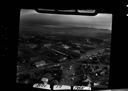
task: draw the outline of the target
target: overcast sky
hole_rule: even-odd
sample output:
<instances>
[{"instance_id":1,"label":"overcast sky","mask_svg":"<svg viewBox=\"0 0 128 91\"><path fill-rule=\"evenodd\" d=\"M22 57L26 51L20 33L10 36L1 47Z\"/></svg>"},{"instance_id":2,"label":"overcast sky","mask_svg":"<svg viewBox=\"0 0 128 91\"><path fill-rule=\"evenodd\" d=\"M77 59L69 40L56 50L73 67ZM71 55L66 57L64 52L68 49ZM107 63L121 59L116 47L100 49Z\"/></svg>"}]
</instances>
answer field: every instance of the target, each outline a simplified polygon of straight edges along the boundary
<instances>
[{"instance_id":1,"label":"overcast sky","mask_svg":"<svg viewBox=\"0 0 128 91\"><path fill-rule=\"evenodd\" d=\"M41 25L45 27L45 26L52 27L68 27L72 26L77 27L90 27L102 29L107 29L111 30L112 20L112 14L99 14L95 16L88 16L72 15L65 15L51 14L37 13L36 11L32 10L23 10L22 8L21 13L21 17L20 15L21 21L24 21L33 25Z\"/></svg>"}]
</instances>

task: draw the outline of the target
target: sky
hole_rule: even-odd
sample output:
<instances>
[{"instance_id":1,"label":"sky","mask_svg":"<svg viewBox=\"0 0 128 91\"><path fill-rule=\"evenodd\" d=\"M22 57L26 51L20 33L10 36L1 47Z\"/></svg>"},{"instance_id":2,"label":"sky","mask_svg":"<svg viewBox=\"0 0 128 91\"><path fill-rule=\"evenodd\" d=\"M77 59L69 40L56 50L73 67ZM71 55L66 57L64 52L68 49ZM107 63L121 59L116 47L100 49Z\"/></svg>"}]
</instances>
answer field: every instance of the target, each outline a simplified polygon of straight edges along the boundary
<instances>
[{"instance_id":1,"label":"sky","mask_svg":"<svg viewBox=\"0 0 128 91\"><path fill-rule=\"evenodd\" d=\"M29 10L31 9L26 10L22 9L21 11L20 18L22 22L28 23L33 26L33 25L37 26L35 25L41 25L45 27L87 27L94 28L103 29L107 29L111 31L112 21L112 14L103 14L101 13L95 16L88 16L72 15L67 15L51 14L39 13L34 10Z\"/></svg>"}]
</instances>

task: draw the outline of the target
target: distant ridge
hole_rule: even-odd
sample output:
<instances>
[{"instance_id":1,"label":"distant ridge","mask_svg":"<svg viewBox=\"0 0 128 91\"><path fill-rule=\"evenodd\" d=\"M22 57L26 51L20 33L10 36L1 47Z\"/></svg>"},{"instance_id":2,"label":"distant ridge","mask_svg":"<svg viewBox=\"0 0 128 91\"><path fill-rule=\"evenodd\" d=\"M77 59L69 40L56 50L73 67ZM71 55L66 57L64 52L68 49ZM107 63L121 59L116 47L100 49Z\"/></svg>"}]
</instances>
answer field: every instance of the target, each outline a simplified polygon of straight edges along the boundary
<instances>
[{"instance_id":1,"label":"distant ridge","mask_svg":"<svg viewBox=\"0 0 128 91\"><path fill-rule=\"evenodd\" d=\"M20 26L20 32L27 31L31 32L32 34L32 32L40 35L45 34L62 34L71 35L80 36L95 37L104 38L111 37L111 31L107 29L98 29L94 28L82 27L73 27L75 26L67 27L58 27L60 28L56 27L45 27L41 25L37 26Z\"/></svg>"}]
</instances>

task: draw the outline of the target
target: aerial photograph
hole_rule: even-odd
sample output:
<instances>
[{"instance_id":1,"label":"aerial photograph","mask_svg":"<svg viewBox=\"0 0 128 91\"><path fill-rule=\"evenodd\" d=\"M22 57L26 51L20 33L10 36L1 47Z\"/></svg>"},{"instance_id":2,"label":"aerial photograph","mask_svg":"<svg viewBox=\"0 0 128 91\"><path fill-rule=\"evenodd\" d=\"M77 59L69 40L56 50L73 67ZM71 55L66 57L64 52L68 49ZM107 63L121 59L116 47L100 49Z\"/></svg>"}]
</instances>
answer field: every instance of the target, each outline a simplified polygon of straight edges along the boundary
<instances>
[{"instance_id":1,"label":"aerial photograph","mask_svg":"<svg viewBox=\"0 0 128 91\"><path fill-rule=\"evenodd\" d=\"M112 14L103 13L99 13L95 16L74 15L54 14L43 13L39 13L34 10L30 9L21 9L20 14L19 30L18 49L18 53L16 69L17 69L16 76L16 83L18 84L33 85L36 83L41 83L46 82L51 85L57 85L80 86L89 86L89 87L98 89L99 88L109 88L110 81L110 65L111 45L112 23Z\"/></svg>"}]
</instances>

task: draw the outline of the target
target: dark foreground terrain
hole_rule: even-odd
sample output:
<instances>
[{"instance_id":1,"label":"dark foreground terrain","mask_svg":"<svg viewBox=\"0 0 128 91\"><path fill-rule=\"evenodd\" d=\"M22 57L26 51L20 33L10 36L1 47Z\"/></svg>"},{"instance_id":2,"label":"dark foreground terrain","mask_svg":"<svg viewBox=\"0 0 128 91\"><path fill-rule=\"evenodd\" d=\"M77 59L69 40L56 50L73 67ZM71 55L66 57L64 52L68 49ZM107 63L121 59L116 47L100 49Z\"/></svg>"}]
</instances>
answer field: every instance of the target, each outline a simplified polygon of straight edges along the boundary
<instances>
[{"instance_id":1,"label":"dark foreground terrain","mask_svg":"<svg viewBox=\"0 0 128 91\"><path fill-rule=\"evenodd\" d=\"M90 86L93 88L108 88L109 84L109 79L110 59L110 42L111 42L110 38L102 39L75 36L63 35L55 35L51 35L45 34L41 36L39 36L32 34L25 34L25 35L19 37L18 57L17 62L17 80L16 78L17 83L25 84L29 84L33 85L35 83L40 83L42 78L48 78L48 83L53 85L55 84L64 85L68 85L72 86L76 85L83 86Z\"/></svg>"}]
</instances>

